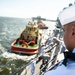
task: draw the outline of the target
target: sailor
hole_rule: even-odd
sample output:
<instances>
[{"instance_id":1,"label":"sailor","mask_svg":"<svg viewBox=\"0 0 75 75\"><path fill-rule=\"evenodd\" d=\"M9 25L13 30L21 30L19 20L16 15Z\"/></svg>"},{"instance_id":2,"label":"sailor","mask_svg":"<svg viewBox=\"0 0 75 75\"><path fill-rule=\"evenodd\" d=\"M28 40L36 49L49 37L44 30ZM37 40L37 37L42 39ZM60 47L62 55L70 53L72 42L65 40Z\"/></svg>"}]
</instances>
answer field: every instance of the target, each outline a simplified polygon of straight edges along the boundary
<instances>
[{"instance_id":1,"label":"sailor","mask_svg":"<svg viewBox=\"0 0 75 75\"><path fill-rule=\"evenodd\" d=\"M56 43L61 46L62 46L61 51L62 54L64 51L67 51L64 41L58 39L54 37L53 40L54 38L55 43Z\"/></svg>"},{"instance_id":2,"label":"sailor","mask_svg":"<svg viewBox=\"0 0 75 75\"><path fill-rule=\"evenodd\" d=\"M30 66L31 64L31 74L29 75L34 75L35 72L36 60L32 60Z\"/></svg>"},{"instance_id":3,"label":"sailor","mask_svg":"<svg viewBox=\"0 0 75 75\"><path fill-rule=\"evenodd\" d=\"M66 52L64 52L64 57L65 57L63 61L62 60L62 64L55 69L49 71L44 74L45 75L75 75L75 5L73 5L69 7L60 12L58 16L61 23L63 27L64 35L63 39L66 47L68 51Z\"/></svg>"},{"instance_id":4,"label":"sailor","mask_svg":"<svg viewBox=\"0 0 75 75\"><path fill-rule=\"evenodd\" d=\"M45 51L45 46L42 46L41 51L41 55L42 63L40 67L40 75L42 71L43 73L46 69L48 65L49 58L50 58L49 54L46 54Z\"/></svg>"},{"instance_id":5,"label":"sailor","mask_svg":"<svg viewBox=\"0 0 75 75\"><path fill-rule=\"evenodd\" d=\"M50 36L45 43L45 45L49 45L53 40L52 36Z\"/></svg>"}]
</instances>

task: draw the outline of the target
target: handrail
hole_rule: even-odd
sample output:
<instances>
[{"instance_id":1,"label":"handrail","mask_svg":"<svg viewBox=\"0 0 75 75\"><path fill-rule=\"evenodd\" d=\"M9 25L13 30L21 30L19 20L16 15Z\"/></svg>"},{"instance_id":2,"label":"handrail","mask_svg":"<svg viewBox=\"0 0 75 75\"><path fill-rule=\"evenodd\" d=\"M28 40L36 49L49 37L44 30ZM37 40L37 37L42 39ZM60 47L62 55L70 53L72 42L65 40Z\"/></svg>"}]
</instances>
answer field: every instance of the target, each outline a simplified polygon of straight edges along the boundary
<instances>
[{"instance_id":1,"label":"handrail","mask_svg":"<svg viewBox=\"0 0 75 75\"><path fill-rule=\"evenodd\" d=\"M20 69L11 75L17 75L15 74L19 72L28 66L31 62L28 63L28 64L24 66Z\"/></svg>"},{"instance_id":2,"label":"handrail","mask_svg":"<svg viewBox=\"0 0 75 75\"><path fill-rule=\"evenodd\" d=\"M32 63L33 62L30 62L32 59L29 61L29 63L24 66L14 73L11 75L15 75L24 69ZM55 45L51 48L51 49L44 53L50 52L53 48L54 48L58 45L57 44ZM32 60L34 60L38 59L41 55L39 55ZM49 61L50 63L53 59ZM42 71L42 69L39 70ZM44 65L45 66L48 64ZM49 46L48 45L48 47L49 47ZM36 75L37 75L37 74L36 73Z\"/></svg>"},{"instance_id":3,"label":"handrail","mask_svg":"<svg viewBox=\"0 0 75 75\"><path fill-rule=\"evenodd\" d=\"M51 62L56 59L55 57L51 59L48 63L44 64L44 66L39 70L43 73L40 74L43 75L45 73L41 71ZM56 44L55 46L51 48L48 52L49 52L59 44ZM50 67L51 67L51 66L50 65ZM36 75L37 75L37 74L36 73Z\"/></svg>"}]
</instances>

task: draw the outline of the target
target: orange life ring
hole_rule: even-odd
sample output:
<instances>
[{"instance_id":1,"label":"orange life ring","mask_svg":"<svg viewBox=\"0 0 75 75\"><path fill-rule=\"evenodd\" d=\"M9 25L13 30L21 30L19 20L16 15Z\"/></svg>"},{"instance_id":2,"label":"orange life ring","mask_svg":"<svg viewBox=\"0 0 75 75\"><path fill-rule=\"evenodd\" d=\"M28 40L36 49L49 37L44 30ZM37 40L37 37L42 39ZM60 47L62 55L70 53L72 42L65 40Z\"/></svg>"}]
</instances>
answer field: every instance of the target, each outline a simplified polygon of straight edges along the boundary
<instances>
[{"instance_id":1,"label":"orange life ring","mask_svg":"<svg viewBox=\"0 0 75 75\"><path fill-rule=\"evenodd\" d=\"M28 48L28 43L23 40L19 40L19 42L22 46L23 48L25 44L26 48Z\"/></svg>"},{"instance_id":2,"label":"orange life ring","mask_svg":"<svg viewBox=\"0 0 75 75\"><path fill-rule=\"evenodd\" d=\"M34 44L35 46L35 41L30 41L28 44L33 46Z\"/></svg>"},{"instance_id":3,"label":"orange life ring","mask_svg":"<svg viewBox=\"0 0 75 75\"><path fill-rule=\"evenodd\" d=\"M22 47L24 47L25 44L26 48L28 48L28 43L23 41Z\"/></svg>"}]
</instances>

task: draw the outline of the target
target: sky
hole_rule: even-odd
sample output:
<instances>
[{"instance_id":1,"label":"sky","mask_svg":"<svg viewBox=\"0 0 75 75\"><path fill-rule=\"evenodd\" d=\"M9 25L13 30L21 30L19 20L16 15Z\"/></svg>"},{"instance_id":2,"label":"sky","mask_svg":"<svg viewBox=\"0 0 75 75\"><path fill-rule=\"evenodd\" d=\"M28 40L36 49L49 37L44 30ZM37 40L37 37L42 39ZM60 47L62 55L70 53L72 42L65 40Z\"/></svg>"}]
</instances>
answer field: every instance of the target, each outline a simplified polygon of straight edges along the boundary
<instances>
[{"instance_id":1,"label":"sky","mask_svg":"<svg viewBox=\"0 0 75 75\"><path fill-rule=\"evenodd\" d=\"M26 18L28 18L40 16L44 18L51 19L56 19L59 13L64 7L68 7L69 3L75 4L74 3L75 1L73 0L0 0L0 16L11 17Z\"/></svg>"}]
</instances>

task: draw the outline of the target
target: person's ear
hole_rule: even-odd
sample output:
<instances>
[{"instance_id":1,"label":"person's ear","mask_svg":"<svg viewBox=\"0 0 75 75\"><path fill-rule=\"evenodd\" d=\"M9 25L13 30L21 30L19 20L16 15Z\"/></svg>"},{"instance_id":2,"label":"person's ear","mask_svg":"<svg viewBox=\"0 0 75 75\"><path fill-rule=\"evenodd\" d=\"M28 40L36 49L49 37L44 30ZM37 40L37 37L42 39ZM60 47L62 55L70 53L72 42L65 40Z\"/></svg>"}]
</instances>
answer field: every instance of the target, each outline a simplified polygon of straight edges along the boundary
<instances>
[{"instance_id":1,"label":"person's ear","mask_svg":"<svg viewBox=\"0 0 75 75\"><path fill-rule=\"evenodd\" d=\"M72 35L75 35L75 26L72 26Z\"/></svg>"},{"instance_id":2,"label":"person's ear","mask_svg":"<svg viewBox=\"0 0 75 75\"><path fill-rule=\"evenodd\" d=\"M73 35L75 35L74 31L72 34Z\"/></svg>"}]
</instances>

